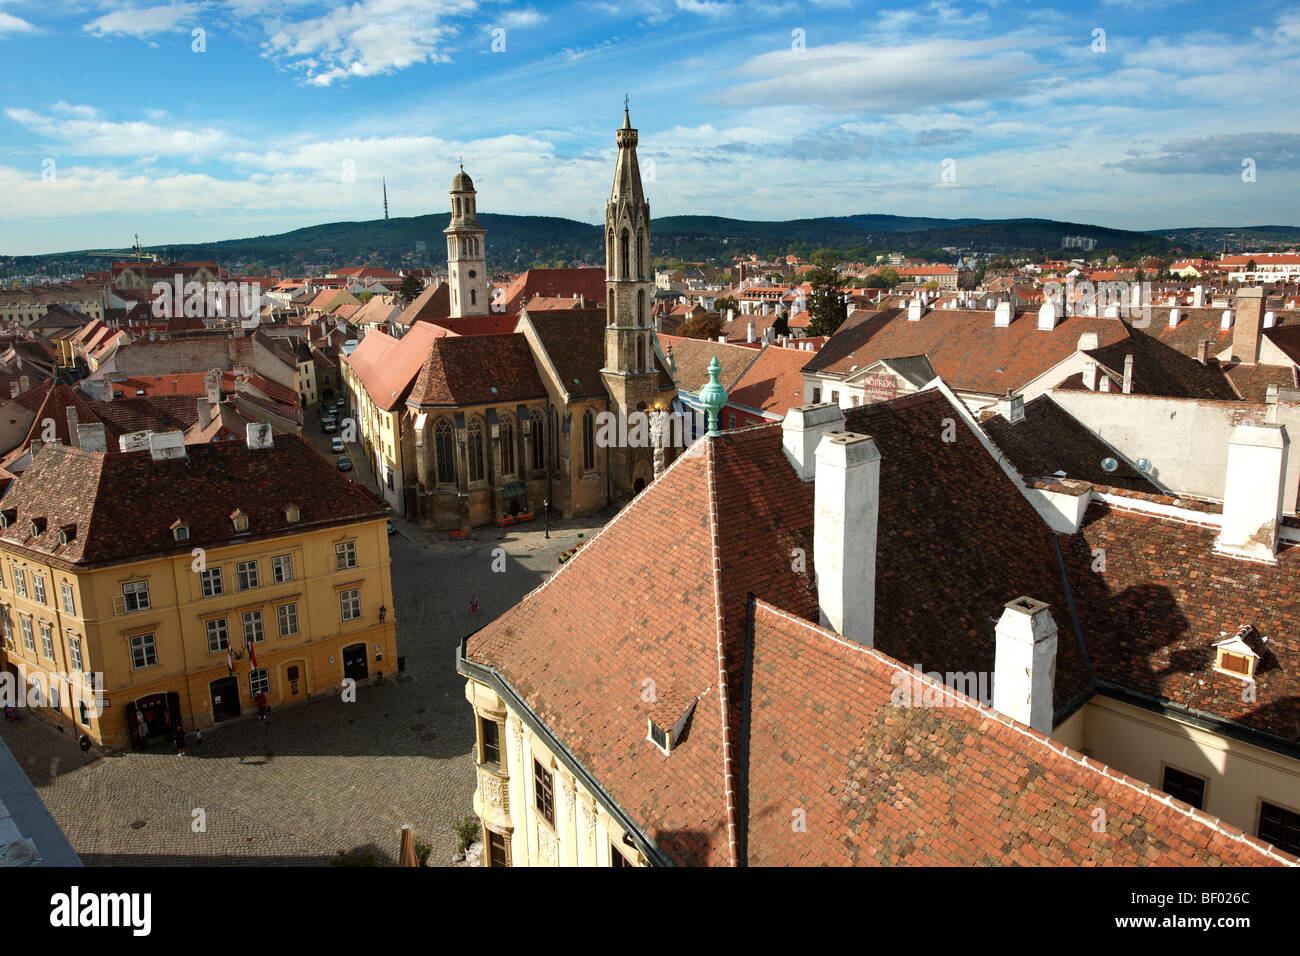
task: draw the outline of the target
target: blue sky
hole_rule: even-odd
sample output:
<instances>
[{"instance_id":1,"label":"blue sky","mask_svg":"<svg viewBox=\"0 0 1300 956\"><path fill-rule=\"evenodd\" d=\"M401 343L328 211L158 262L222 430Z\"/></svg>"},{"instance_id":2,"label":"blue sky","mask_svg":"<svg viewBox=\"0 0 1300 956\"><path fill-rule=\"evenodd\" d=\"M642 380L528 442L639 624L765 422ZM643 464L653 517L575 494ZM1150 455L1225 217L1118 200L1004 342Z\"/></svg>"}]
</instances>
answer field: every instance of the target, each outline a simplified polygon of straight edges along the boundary
<instances>
[{"instance_id":1,"label":"blue sky","mask_svg":"<svg viewBox=\"0 0 1300 956\"><path fill-rule=\"evenodd\" d=\"M387 176L393 216L443 211L458 154L478 185L480 211L601 218L624 95L629 94L653 213L776 219L861 212L994 218L1037 216L1140 229L1192 225L1300 224L1300 11L1292 4L1144 0L897 3L655 0L508 3L471 0L183 0L0 0L0 254L126 245L137 231L145 244L232 238L381 215L380 179ZM1254 160L1254 182L1242 181L1245 159Z\"/></svg>"}]
</instances>

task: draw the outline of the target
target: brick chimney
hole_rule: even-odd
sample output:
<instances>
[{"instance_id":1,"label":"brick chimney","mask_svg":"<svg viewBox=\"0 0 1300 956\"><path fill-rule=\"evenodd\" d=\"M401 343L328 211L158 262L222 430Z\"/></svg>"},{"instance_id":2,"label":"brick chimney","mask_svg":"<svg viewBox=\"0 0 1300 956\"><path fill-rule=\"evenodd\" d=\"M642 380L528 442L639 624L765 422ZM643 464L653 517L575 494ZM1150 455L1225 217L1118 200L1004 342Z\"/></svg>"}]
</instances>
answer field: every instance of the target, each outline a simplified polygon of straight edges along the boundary
<instances>
[{"instance_id":1,"label":"brick chimney","mask_svg":"<svg viewBox=\"0 0 1300 956\"><path fill-rule=\"evenodd\" d=\"M1264 312L1264 292L1262 288L1251 287L1238 289L1234 303L1236 318L1232 343L1232 355L1244 365L1254 365L1258 363L1260 352Z\"/></svg>"},{"instance_id":2,"label":"brick chimney","mask_svg":"<svg viewBox=\"0 0 1300 956\"><path fill-rule=\"evenodd\" d=\"M1208 356L1210 340L1199 340L1197 344L1197 359L1200 364L1204 365L1208 364Z\"/></svg>"},{"instance_id":3,"label":"brick chimney","mask_svg":"<svg viewBox=\"0 0 1300 956\"><path fill-rule=\"evenodd\" d=\"M1223 498L1222 529L1216 543L1216 550L1234 556L1275 563L1281 519L1283 513L1289 439L1284 425L1271 423L1248 423L1236 426L1230 438Z\"/></svg>"},{"instance_id":4,"label":"brick chimney","mask_svg":"<svg viewBox=\"0 0 1300 956\"><path fill-rule=\"evenodd\" d=\"M802 481L812 481L816 468L815 452L824 435L833 431L842 431L845 421L844 412L837 403L823 403L794 408L788 412L782 424L782 443L786 455Z\"/></svg>"},{"instance_id":5,"label":"brick chimney","mask_svg":"<svg viewBox=\"0 0 1300 956\"><path fill-rule=\"evenodd\" d=\"M1006 604L995 628L995 655L993 693L993 707L1007 716L1050 737L1053 726L1054 707L1053 696L1058 638L1057 628L1047 604L1023 595Z\"/></svg>"},{"instance_id":6,"label":"brick chimney","mask_svg":"<svg viewBox=\"0 0 1300 956\"><path fill-rule=\"evenodd\" d=\"M814 556L821 624L852 640L873 647L874 613L874 588L879 500L880 455L871 437L851 432L831 431L824 434L815 452L816 466L814 486Z\"/></svg>"}]
</instances>

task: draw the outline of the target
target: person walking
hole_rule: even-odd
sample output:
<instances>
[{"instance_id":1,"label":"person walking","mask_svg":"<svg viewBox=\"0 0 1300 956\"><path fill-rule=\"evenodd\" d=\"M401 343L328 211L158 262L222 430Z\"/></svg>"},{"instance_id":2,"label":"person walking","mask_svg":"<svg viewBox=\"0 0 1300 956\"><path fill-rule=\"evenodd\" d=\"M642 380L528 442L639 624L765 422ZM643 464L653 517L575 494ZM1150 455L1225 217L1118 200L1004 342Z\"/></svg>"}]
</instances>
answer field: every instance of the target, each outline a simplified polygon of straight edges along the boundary
<instances>
[{"instance_id":1,"label":"person walking","mask_svg":"<svg viewBox=\"0 0 1300 956\"><path fill-rule=\"evenodd\" d=\"M196 729L195 740L195 745L196 749L201 746L203 739L201 729Z\"/></svg>"},{"instance_id":2,"label":"person walking","mask_svg":"<svg viewBox=\"0 0 1300 956\"><path fill-rule=\"evenodd\" d=\"M175 730L174 740L176 749L176 756L186 756L185 750L186 746L186 736L184 731L182 725L178 723Z\"/></svg>"},{"instance_id":3,"label":"person walking","mask_svg":"<svg viewBox=\"0 0 1300 956\"><path fill-rule=\"evenodd\" d=\"M470 605L472 615L473 614L477 614L479 609L479 601L476 594L472 594Z\"/></svg>"},{"instance_id":4,"label":"person walking","mask_svg":"<svg viewBox=\"0 0 1300 956\"><path fill-rule=\"evenodd\" d=\"M266 720L269 709L268 700L264 692L259 692L255 698L255 702L258 709L259 719Z\"/></svg>"}]
</instances>

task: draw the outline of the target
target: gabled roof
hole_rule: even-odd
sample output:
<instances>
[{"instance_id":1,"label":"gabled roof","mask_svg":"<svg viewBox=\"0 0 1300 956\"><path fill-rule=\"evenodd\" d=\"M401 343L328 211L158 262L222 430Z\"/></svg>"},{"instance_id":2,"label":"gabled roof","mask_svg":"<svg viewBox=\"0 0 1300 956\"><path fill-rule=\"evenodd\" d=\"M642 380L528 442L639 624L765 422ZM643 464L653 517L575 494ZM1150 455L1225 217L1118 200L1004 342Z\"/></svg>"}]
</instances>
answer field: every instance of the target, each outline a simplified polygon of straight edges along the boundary
<instances>
[{"instance_id":1,"label":"gabled roof","mask_svg":"<svg viewBox=\"0 0 1300 956\"><path fill-rule=\"evenodd\" d=\"M543 398L547 393L542 383L527 340L523 333L505 335L455 336L438 337L430 345L426 359L410 391L408 403L413 406L460 406Z\"/></svg>"},{"instance_id":2,"label":"gabled roof","mask_svg":"<svg viewBox=\"0 0 1300 956\"><path fill-rule=\"evenodd\" d=\"M670 358L674 370L674 379L681 390L695 394L709 381L708 368L713 358L717 358L721 367L719 380L728 393L755 362L761 352L756 349L714 341L656 333L665 358ZM808 360L806 352L802 359Z\"/></svg>"},{"instance_id":3,"label":"gabled roof","mask_svg":"<svg viewBox=\"0 0 1300 956\"><path fill-rule=\"evenodd\" d=\"M421 322L413 325L401 339L395 339L377 329L371 329L351 354L341 359L352 368L372 401L381 408L390 411L401 405L429 355L430 348L438 333L437 329L428 323Z\"/></svg>"},{"instance_id":4,"label":"gabled roof","mask_svg":"<svg viewBox=\"0 0 1300 956\"><path fill-rule=\"evenodd\" d=\"M571 298L575 295L582 295L587 308L598 306L606 301L605 271L602 267L553 269L549 268L532 268L518 276L505 287L500 297L506 314L515 314L536 295L548 299L558 297Z\"/></svg>"},{"instance_id":5,"label":"gabled roof","mask_svg":"<svg viewBox=\"0 0 1300 956\"><path fill-rule=\"evenodd\" d=\"M791 408L807 404L803 391L802 367L807 363L808 352L768 345L762 348L753 362L728 389L728 402L757 410L782 419Z\"/></svg>"},{"instance_id":6,"label":"gabled roof","mask_svg":"<svg viewBox=\"0 0 1300 956\"><path fill-rule=\"evenodd\" d=\"M277 436L273 448L251 450L241 440L187 446L188 458L154 461L148 451L102 454L62 445L46 445L3 497L3 508L14 509L14 518L0 536L6 546L61 566L92 565L137 559L152 554L187 553L194 547L223 546L236 537L229 516L237 507L250 516L250 537L255 538L384 517L375 497L338 473L306 440L293 436ZM176 542L170 526L179 518L189 526L189 539ZM290 500L301 505L301 520L290 524L283 508ZM59 528L75 524L75 534L67 545L59 544ZM28 535L32 518L44 518L45 531L33 538Z\"/></svg>"},{"instance_id":7,"label":"gabled roof","mask_svg":"<svg viewBox=\"0 0 1300 956\"><path fill-rule=\"evenodd\" d=\"M430 283L422 292L403 309L396 320L398 324L414 327L417 323L430 322L436 323L450 316L450 287L446 282L435 285Z\"/></svg>"}]
</instances>

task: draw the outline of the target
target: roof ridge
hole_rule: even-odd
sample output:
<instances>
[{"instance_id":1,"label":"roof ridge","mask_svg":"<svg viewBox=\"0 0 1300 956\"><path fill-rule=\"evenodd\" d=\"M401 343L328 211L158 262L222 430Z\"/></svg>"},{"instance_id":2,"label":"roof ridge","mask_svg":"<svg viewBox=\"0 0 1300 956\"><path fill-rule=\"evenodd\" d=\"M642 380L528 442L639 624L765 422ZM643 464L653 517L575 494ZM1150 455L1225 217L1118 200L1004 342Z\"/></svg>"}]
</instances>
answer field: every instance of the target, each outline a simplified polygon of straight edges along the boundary
<instances>
[{"instance_id":1,"label":"roof ridge","mask_svg":"<svg viewBox=\"0 0 1300 956\"><path fill-rule=\"evenodd\" d=\"M721 592L721 556L719 542L718 508L714 467L714 440L709 436L704 436L707 486L713 592L715 615L715 633L722 740L724 797L724 804L730 865L738 866L738 845L735 780L732 752L728 686L725 656L725 628Z\"/></svg>"},{"instance_id":2,"label":"roof ridge","mask_svg":"<svg viewBox=\"0 0 1300 956\"><path fill-rule=\"evenodd\" d=\"M943 706L963 706L1014 731L1038 746L1042 746L1076 765L1099 774L1112 782L1125 786L1163 805L1185 817L1236 842L1244 844L1270 858L1289 866L1300 866L1300 860L1248 835L1222 820L1189 807L1180 807L1174 798L1143 782L1132 778L1097 760L1087 757L1064 744L1034 730L942 683L934 681L922 671L906 668L896 660L875 649L843 637L814 623L788 613L756 597L755 606L802 627L825 639L873 659L889 668L896 674L902 674L943 692Z\"/></svg>"}]
</instances>

